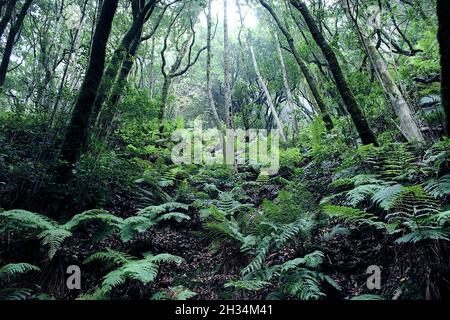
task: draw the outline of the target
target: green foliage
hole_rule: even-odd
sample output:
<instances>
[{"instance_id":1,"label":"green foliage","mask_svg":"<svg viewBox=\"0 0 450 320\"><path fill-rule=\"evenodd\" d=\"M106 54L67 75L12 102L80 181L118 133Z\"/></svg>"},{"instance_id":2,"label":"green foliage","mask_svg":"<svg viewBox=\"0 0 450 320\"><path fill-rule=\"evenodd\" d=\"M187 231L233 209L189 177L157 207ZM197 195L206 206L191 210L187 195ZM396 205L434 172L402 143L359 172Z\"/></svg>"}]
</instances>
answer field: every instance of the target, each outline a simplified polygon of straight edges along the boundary
<instances>
[{"instance_id":1,"label":"green foliage","mask_svg":"<svg viewBox=\"0 0 450 320\"><path fill-rule=\"evenodd\" d=\"M172 255L167 253L163 254L153 255L149 253L144 254L144 258L138 259L125 253L119 252L109 249L105 252L101 252L93 254L85 259L84 263L90 263L95 261L99 261L103 263L118 265L118 268L111 271L104 276L103 281L97 292L101 292L101 294L106 295L110 294L111 290L119 286L124 285L127 280L131 280L139 282L145 285L155 280L158 273L159 265L161 263L174 263L179 266L183 261L181 257Z\"/></svg>"},{"instance_id":2,"label":"green foliage","mask_svg":"<svg viewBox=\"0 0 450 320\"><path fill-rule=\"evenodd\" d=\"M424 189L434 197L437 198L444 197L450 195L450 174L448 174L438 179L432 179L426 182L425 187Z\"/></svg>"},{"instance_id":3,"label":"green foliage","mask_svg":"<svg viewBox=\"0 0 450 320\"><path fill-rule=\"evenodd\" d=\"M34 265L26 263L11 263L0 267L0 285L2 285L0 289L0 300L23 300L27 298L31 294L31 290L23 288L10 288L6 287L6 283L10 282L14 280L24 274L31 272L36 272L40 271L40 268Z\"/></svg>"},{"instance_id":4,"label":"green foliage","mask_svg":"<svg viewBox=\"0 0 450 320\"><path fill-rule=\"evenodd\" d=\"M188 206L184 204L174 202L170 202L157 206L149 206L139 211L137 216L133 216L125 219L112 215L103 210L90 210L74 216L73 218L64 224L60 224L42 215L23 210L11 210L0 213L0 219L3 223L0 232L4 233L9 230L14 232L19 236L25 239L40 239L42 245L48 248L48 258L52 259L62 246L66 239L73 236L73 232L78 229L90 225L95 226L95 231L93 237L94 240L100 240L109 235L115 232L120 232L121 238L124 242L130 241L138 234L144 232L161 221L165 221L173 219L179 222L190 219L190 217L184 213L172 211L178 209L187 210Z\"/></svg>"}]
</instances>

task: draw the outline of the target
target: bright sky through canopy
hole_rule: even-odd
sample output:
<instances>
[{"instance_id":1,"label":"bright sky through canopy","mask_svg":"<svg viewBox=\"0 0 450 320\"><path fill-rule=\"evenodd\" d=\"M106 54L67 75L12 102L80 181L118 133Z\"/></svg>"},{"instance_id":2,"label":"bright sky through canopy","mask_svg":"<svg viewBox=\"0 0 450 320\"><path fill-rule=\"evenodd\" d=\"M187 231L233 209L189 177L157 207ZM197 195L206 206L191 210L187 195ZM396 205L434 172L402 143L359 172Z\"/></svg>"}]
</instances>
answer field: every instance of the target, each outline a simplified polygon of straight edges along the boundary
<instances>
[{"instance_id":1,"label":"bright sky through canopy","mask_svg":"<svg viewBox=\"0 0 450 320\"><path fill-rule=\"evenodd\" d=\"M228 22L230 30L237 30L240 26L240 19L237 5L236 4L236 0L228 0ZM246 28L252 28L256 27L257 23L257 18L255 14L254 10L246 5L241 1L241 9L244 16L244 24ZM223 0L213 0L211 5L212 7L212 14L214 21L217 17L221 26L223 23ZM203 14L201 17L201 23L206 25L206 18Z\"/></svg>"}]
</instances>

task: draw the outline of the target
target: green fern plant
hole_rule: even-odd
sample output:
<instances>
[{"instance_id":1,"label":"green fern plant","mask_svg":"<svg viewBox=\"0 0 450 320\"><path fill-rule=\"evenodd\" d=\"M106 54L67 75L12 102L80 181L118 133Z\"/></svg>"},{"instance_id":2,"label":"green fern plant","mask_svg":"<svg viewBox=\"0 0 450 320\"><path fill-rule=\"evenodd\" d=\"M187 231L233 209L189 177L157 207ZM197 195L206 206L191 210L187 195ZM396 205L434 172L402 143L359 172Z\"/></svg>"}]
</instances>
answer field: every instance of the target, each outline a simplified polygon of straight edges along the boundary
<instances>
[{"instance_id":1,"label":"green fern plant","mask_svg":"<svg viewBox=\"0 0 450 320\"><path fill-rule=\"evenodd\" d=\"M174 263L179 266L183 261L181 257L165 253L163 254L153 255L149 253L144 254L144 258L139 259L126 253L116 251L109 249L107 251L103 252L94 253L84 260L84 264L90 263L94 261L99 261L109 266L114 265L118 267L105 275L102 283L97 291L107 296L113 288L123 285L128 280L137 281L145 285L155 280L158 273L160 263Z\"/></svg>"},{"instance_id":2,"label":"green fern plant","mask_svg":"<svg viewBox=\"0 0 450 320\"><path fill-rule=\"evenodd\" d=\"M364 225L373 226L379 229L387 228L386 224L382 221L378 221L375 216L362 210L349 207L341 206L328 205L324 205L323 208L324 212L330 216L342 219L343 220L351 225L359 226Z\"/></svg>"},{"instance_id":3,"label":"green fern plant","mask_svg":"<svg viewBox=\"0 0 450 320\"><path fill-rule=\"evenodd\" d=\"M43 246L48 247L48 258L52 259L61 247L64 241L68 238L72 236L73 232L79 227L95 221L98 225L96 234L93 238L99 238L98 233L105 235L105 229L112 232L119 229L122 222L121 218L112 215L103 210L90 210L74 216L71 220L64 224L60 224L42 215L23 210L11 210L0 213L0 221L3 221L1 232L11 231L21 236L26 235L25 237L29 239L40 239Z\"/></svg>"},{"instance_id":4,"label":"green fern plant","mask_svg":"<svg viewBox=\"0 0 450 320\"><path fill-rule=\"evenodd\" d=\"M184 213L175 211L173 210L188 210L188 205L176 202L169 202L158 206L151 206L141 209L136 216L133 216L126 219L120 224L120 234L122 241L127 242L131 240L140 233L147 231L150 228L158 224L159 222L173 219L180 223L184 220L190 220L190 216Z\"/></svg>"},{"instance_id":5,"label":"green fern plant","mask_svg":"<svg viewBox=\"0 0 450 320\"><path fill-rule=\"evenodd\" d=\"M436 198L439 198L444 197L450 195L450 174L448 174L438 179L432 179L428 181L424 184L424 189L431 195Z\"/></svg>"},{"instance_id":6,"label":"green fern plant","mask_svg":"<svg viewBox=\"0 0 450 320\"><path fill-rule=\"evenodd\" d=\"M0 288L0 300L23 300L27 298L31 294L31 290L24 288L7 288L5 284L9 282L24 274L31 272L36 272L40 271L40 268L34 265L26 263L12 263L4 266L0 268L0 284L2 288Z\"/></svg>"}]
</instances>

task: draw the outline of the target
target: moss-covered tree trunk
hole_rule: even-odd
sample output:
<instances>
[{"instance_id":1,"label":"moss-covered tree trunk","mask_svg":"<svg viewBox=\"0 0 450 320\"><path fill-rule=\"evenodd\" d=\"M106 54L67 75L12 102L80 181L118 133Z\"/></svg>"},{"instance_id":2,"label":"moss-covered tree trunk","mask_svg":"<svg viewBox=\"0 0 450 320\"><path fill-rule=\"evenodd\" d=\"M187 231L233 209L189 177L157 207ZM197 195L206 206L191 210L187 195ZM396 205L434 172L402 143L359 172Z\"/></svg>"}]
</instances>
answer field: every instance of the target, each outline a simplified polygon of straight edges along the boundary
<instances>
[{"instance_id":1,"label":"moss-covered tree trunk","mask_svg":"<svg viewBox=\"0 0 450 320\"><path fill-rule=\"evenodd\" d=\"M72 115L62 146L60 158L72 165L79 160L81 153L83 142L87 134L88 128L92 113L94 104L102 78L105 64L105 59L107 42L112 28L112 23L118 4L118 0L105 0L102 7L93 38L89 64L87 69L86 74L73 110Z\"/></svg>"},{"instance_id":2,"label":"moss-covered tree trunk","mask_svg":"<svg viewBox=\"0 0 450 320\"><path fill-rule=\"evenodd\" d=\"M297 0L290 0L291 4L301 13L315 41L322 51L324 56L328 63L336 83L337 88L355 125L363 144L371 144L378 145L376 138L361 110L348 85L336 56L334 52L320 31L304 2Z\"/></svg>"},{"instance_id":3,"label":"moss-covered tree trunk","mask_svg":"<svg viewBox=\"0 0 450 320\"><path fill-rule=\"evenodd\" d=\"M141 35L143 26L153 11L157 1L155 0L151 0L141 9L139 9L139 5L136 5L137 1L132 2L136 6L133 6L133 23L122 39L120 44L114 52L104 74L95 103L94 110L94 120L99 118L98 116L105 101L108 97L121 69L122 65L129 54L134 40Z\"/></svg>"},{"instance_id":4,"label":"moss-covered tree trunk","mask_svg":"<svg viewBox=\"0 0 450 320\"><path fill-rule=\"evenodd\" d=\"M447 136L450 137L450 0L437 0L437 13L439 24L438 35L438 39L440 44L441 64L441 88L442 104L444 109L446 120L446 128Z\"/></svg>"},{"instance_id":5,"label":"moss-covered tree trunk","mask_svg":"<svg viewBox=\"0 0 450 320\"><path fill-rule=\"evenodd\" d=\"M16 36L20 31L22 27L24 20L31 5L34 0L26 0L22 7L20 12L17 17L16 20L11 26L7 39L3 54L2 60L0 66L0 89L2 88L5 82L12 53L14 45L16 42Z\"/></svg>"}]
</instances>

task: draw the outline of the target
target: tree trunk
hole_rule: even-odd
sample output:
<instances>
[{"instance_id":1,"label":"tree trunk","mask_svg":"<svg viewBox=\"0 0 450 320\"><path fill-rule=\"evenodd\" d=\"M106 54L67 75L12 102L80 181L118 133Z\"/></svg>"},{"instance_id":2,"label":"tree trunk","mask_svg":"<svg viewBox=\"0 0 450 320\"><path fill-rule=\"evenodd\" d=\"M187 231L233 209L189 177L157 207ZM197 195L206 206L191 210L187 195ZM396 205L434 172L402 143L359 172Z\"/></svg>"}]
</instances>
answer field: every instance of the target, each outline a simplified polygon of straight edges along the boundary
<instances>
[{"instance_id":1,"label":"tree trunk","mask_svg":"<svg viewBox=\"0 0 450 320\"><path fill-rule=\"evenodd\" d=\"M276 110L274 106L272 98L268 89L261 75L259 70L254 52L253 48L250 44L250 50L252 61L257 79L266 97L267 103L274 119L281 137L283 142L286 142L286 138L283 130L283 126L280 120Z\"/></svg>"},{"instance_id":2,"label":"tree trunk","mask_svg":"<svg viewBox=\"0 0 450 320\"><path fill-rule=\"evenodd\" d=\"M65 83L68 75L69 67L71 65L72 57L78 46L79 41L80 37L79 37L86 14L87 5L89 0L85 0L83 5L82 12L80 19L79 27L76 30L72 40L70 46L60 83L58 88L57 93L50 118L49 125L50 129L53 125L58 108L59 104L61 100Z\"/></svg>"},{"instance_id":3,"label":"tree trunk","mask_svg":"<svg viewBox=\"0 0 450 320\"><path fill-rule=\"evenodd\" d=\"M223 23L224 49L224 74L225 96L226 125L227 133L226 148L225 158L228 165L232 164L234 169L236 169L236 163L234 155L234 135L232 134L233 124L232 100L230 68L229 38L228 31L228 25L227 0L224 0L224 19Z\"/></svg>"},{"instance_id":4,"label":"tree trunk","mask_svg":"<svg viewBox=\"0 0 450 320\"><path fill-rule=\"evenodd\" d=\"M274 38L277 52L280 62L280 66L284 85L287 97L287 106L291 113L292 125L293 134L294 140L298 134L299 130L297 120L295 113L295 105L292 94L291 88L290 88L285 64L277 32L275 30L274 34Z\"/></svg>"},{"instance_id":5,"label":"tree trunk","mask_svg":"<svg viewBox=\"0 0 450 320\"><path fill-rule=\"evenodd\" d=\"M3 55L2 60L0 67L0 91L5 83L7 73L14 44L15 44L16 37L19 32L22 28L23 22L30 7L33 1L34 0L26 0L15 22L11 27L8 36Z\"/></svg>"},{"instance_id":6,"label":"tree trunk","mask_svg":"<svg viewBox=\"0 0 450 320\"><path fill-rule=\"evenodd\" d=\"M94 108L94 118L98 118L101 109L103 104L109 95L124 61L129 53L131 47L134 39L141 34L143 26L147 20L150 12L154 7L157 1L155 0L150 0L145 6L133 19L133 23L125 35L122 39L120 44L114 52L109 64L105 71L95 103Z\"/></svg>"},{"instance_id":7,"label":"tree trunk","mask_svg":"<svg viewBox=\"0 0 450 320\"><path fill-rule=\"evenodd\" d=\"M258 1L267 9L286 38L290 49L294 57L302 72L320 111L326 128L329 132L334 126L326 106L323 100L322 96L314 79L310 73L308 68L298 52L295 46L293 38L289 31L285 28L273 9L263 0Z\"/></svg>"},{"instance_id":8,"label":"tree trunk","mask_svg":"<svg viewBox=\"0 0 450 320\"><path fill-rule=\"evenodd\" d=\"M437 13L439 24L438 35L438 39L440 44L441 66L441 89L442 103L446 119L446 124L447 136L450 137L450 2L447 0L437 0Z\"/></svg>"},{"instance_id":9,"label":"tree trunk","mask_svg":"<svg viewBox=\"0 0 450 320\"><path fill-rule=\"evenodd\" d=\"M331 71L335 80L337 88L355 125L363 144L372 144L378 146L375 136L370 127L350 89L344 76L342 70L335 54L319 30L306 5L302 1L296 0L290 0L291 4L300 11L315 41L320 48L328 62Z\"/></svg>"},{"instance_id":10,"label":"tree trunk","mask_svg":"<svg viewBox=\"0 0 450 320\"><path fill-rule=\"evenodd\" d=\"M212 51L211 47L212 27L212 20L211 1L213 0L208 0L207 24L207 54L206 71L207 89L207 93L209 106L213 115L214 121L218 130L222 131L222 124L218 115L214 100L212 89L211 74L211 67Z\"/></svg>"},{"instance_id":11,"label":"tree trunk","mask_svg":"<svg viewBox=\"0 0 450 320\"><path fill-rule=\"evenodd\" d=\"M3 34L6 28L12 17L13 11L14 11L17 0L9 0L4 13L3 17L0 22L0 40L3 36Z\"/></svg>"},{"instance_id":12,"label":"tree trunk","mask_svg":"<svg viewBox=\"0 0 450 320\"><path fill-rule=\"evenodd\" d=\"M149 76L150 94L150 98L153 99L154 91L154 67L155 47L155 37L154 35L151 39L151 55L150 57Z\"/></svg>"},{"instance_id":13,"label":"tree trunk","mask_svg":"<svg viewBox=\"0 0 450 320\"><path fill-rule=\"evenodd\" d=\"M165 115L165 111L170 87L172 80L169 74L168 76L164 77L164 81L161 96L160 108L158 114L158 121L160 125L160 131L161 133L164 129L163 123Z\"/></svg>"},{"instance_id":14,"label":"tree trunk","mask_svg":"<svg viewBox=\"0 0 450 320\"><path fill-rule=\"evenodd\" d=\"M358 24L357 17L353 16L351 9L348 5L348 0L341 0L342 6L354 28L358 35L358 38L370 61L373 68L376 72L377 77L391 104L400 121L400 129L407 139L409 141L423 141L424 139L422 133L413 116L413 112L407 102L391 75L387 65L383 58L371 40L365 34Z\"/></svg>"},{"instance_id":15,"label":"tree trunk","mask_svg":"<svg viewBox=\"0 0 450 320\"><path fill-rule=\"evenodd\" d=\"M73 165L78 161L81 155L82 145L87 135L88 128L99 86L102 79L105 63L106 48L108 39L112 28L112 23L118 4L118 0L105 0L102 7L93 38L89 64L81 89L73 110L71 120L64 138L60 155L61 159Z\"/></svg>"}]
</instances>

